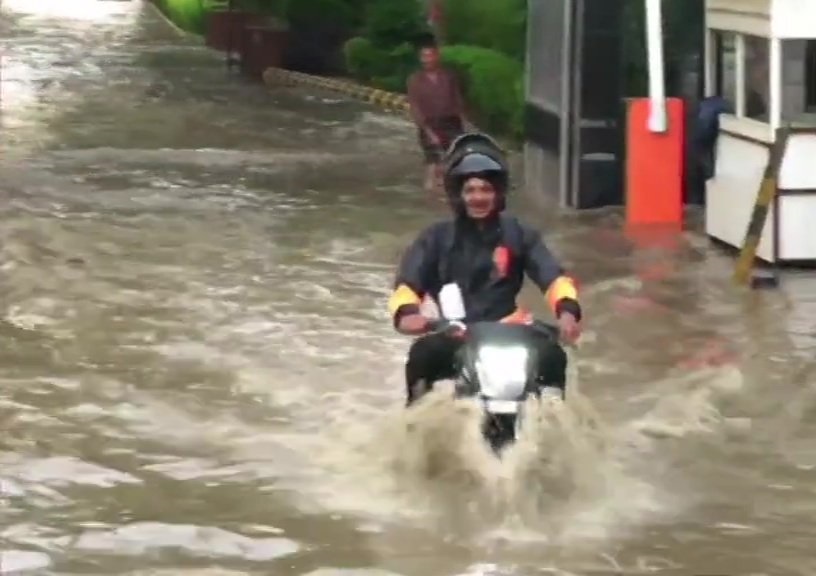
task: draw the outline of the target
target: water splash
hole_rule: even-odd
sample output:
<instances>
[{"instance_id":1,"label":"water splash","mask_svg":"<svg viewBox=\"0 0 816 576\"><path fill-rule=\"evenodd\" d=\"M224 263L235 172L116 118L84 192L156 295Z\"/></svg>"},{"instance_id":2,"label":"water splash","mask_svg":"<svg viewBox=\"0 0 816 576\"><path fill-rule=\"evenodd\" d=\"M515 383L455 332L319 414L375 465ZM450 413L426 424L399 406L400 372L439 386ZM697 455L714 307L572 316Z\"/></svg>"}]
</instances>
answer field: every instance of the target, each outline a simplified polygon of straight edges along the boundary
<instances>
[{"instance_id":1,"label":"water splash","mask_svg":"<svg viewBox=\"0 0 816 576\"><path fill-rule=\"evenodd\" d=\"M621 465L620 446L614 445L614 435L576 385L571 388L567 402L529 399L524 408L525 415L519 439L498 458L481 438L482 410L476 401L452 398L450 387L442 384L409 410L396 409L378 417L359 411L331 424L327 437L338 439L315 451L315 457L333 477L331 491L323 483L323 499L330 507L395 519L395 515L464 538L507 539L510 534L558 542L566 538L606 536L610 526L619 532L622 521L635 521L644 510L655 508L649 491ZM630 497L620 506L620 495L627 490L640 494L641 503Z\"/></svg>"}]
</instances>

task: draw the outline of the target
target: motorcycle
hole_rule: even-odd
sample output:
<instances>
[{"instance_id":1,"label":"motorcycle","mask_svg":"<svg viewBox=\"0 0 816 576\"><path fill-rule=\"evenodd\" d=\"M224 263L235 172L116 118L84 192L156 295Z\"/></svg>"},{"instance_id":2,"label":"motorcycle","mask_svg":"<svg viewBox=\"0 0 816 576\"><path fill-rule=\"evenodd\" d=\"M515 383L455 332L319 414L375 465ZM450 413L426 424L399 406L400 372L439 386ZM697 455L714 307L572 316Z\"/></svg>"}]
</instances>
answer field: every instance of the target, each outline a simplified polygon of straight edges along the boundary
<instances>
[{"instance_id":1,"label":"motorcycle","mask_svg":"<svg viewBox=\"0 0 816 576\"><path fill-rule=\"evenodd\" d=\"M475 398L481 403L484 413L482 431L484 439L497 455L506 447L518 439L523 421L525 403L531 397L564 399L564 390L558 386L541 386L538 371L538 351L535 341L530 335L531 326L496 322L477 322L465 326L462 321L466 317L461 292L456 284L447 284L440 293L440 310L442 317L435 322L434 331L462 331L464 341L457 358L454 396L460 398ZM532 329L548 331L557 342L559 331L555 326L539 323Z\"/></svg>"}]
</instances>

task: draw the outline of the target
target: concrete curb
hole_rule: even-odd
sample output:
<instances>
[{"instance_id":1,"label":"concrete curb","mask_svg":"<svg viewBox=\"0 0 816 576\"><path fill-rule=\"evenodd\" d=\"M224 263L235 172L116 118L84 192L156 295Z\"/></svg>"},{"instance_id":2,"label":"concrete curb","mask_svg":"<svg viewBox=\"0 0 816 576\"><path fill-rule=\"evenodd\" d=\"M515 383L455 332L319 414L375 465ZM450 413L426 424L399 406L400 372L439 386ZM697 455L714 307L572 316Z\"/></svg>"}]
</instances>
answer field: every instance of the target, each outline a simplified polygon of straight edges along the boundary
<instances>
[{"instance_id":1,"label":"concrete curb","mask_svg":"<svg viewBox=\"0 0 816 576\"><path fill-rule=\"evenodd\" d=\"M263 74L263 81L268 86L298 86L322 89L340 93L378 106L392 112L408 113L409 109L408 99L405 95L363 86L350 81L323 77L277 68L268 68Z\"/></svg>"}]
</instances>

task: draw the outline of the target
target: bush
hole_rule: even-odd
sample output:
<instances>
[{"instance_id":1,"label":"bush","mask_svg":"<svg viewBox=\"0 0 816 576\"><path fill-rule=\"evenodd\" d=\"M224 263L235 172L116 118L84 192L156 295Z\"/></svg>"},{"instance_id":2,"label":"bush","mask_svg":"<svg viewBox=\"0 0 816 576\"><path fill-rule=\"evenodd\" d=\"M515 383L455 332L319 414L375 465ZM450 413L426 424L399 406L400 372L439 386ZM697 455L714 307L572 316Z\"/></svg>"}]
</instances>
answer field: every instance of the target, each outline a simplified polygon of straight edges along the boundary
<instances>
[{"instance_id":1,"label":"bush","mask_svg":"<svg viewBox=\"0 0 816 576\"><path fill-rule=\"evenodd\" d=\"M667 93L671 95L679 93L679 75L686 59L698 50L704 21L704 5L700 2L685 0L672 0L663 3L664 62L666 75ZM646 96L648 92L648 67L644 3L640 0L626 0L624 7L624 27L623 40L625 95L632 97Z\"/></svg>"},{"instance_id":2,"label":"bush","mask_svg":"<svg viewBox=\"0 0 816 576\"><path fill-rule=\"evenodd\" d=\"M526 42L527 0L445 0L443 10L446 42L452 45L467 45L483 47L502 52L520 62L524 62Z\"/></svg>"},{"instance_id":3,"label":"bush","mask_svg":"<svg viewBox=\"0 0 816 576\"><path fill-rule=\"evenodd\" d=\"M407 44L414 45L423 35L428 33L428 29L424 19L422 4L419 0L379 0L368 4L363 33L375 46L383 48L391 48Z\"/></svg>"},{"instance_id":4,"label":"bush","mask_svg":"<svg viewBox=\"0 0 816 576\"><path fill-rule=\"evenodd\" d=\"M387 52L388 69L373 77L371 82L373 86L389 91L402 93L406 91L406 85L407 79L416 68L417 57L415 44L409 43L404 43L393 48Z\"/></svg>"},{"instance_id":5,"label":"bush","mask_svg":"<svg viewBox=\"0 0 816 576\"><path fill-rule=\"evenodd\" d=\"M288 22L290 32L285 61L286 68L317 74L336 71L338 65L336 61L341 57L340 51L344 42L352 33L355 16L346 0L298 0L289 2L285 7L284 16Z\"/></svg>"},{"instance_id":6,"label":"bush","mask_svg":"<svg viewBox=\"0 0 816 576\"><path fill-rule=\"evenodd\" d=\"M233 4L235 8L251 12L265 14L280 18L284 17L291 1L289 0L233 0ZM219 5L223 7L227 6L227 0L201 0L212 5Z\"/></svg>"},{"instance_id":7,"label":"bush","mask_svg":"<svg viewBox=\"0 0 816 576\"><path fill-rule=\"evenodd\" d=\"M417 0L394 0L382 1L370 0L367 6L363 35L350 39L345 43L344 52L346 67L355 79L381 89L398 92L404 92L407 78L417 66L416 43L421 37L429 32L423 18L422 3ZM361 2L366 0L355 0Z\"/></svg>"},{"instance_id":8,"label":"bush","mask_svg":"<svg viewBox=\"0 0 816 576\"><path fill-rule=\"evenodd\" d=\"M443 62L455 70L462 80L464 95L475 121L486 130L514 137L522 135L523 99L523 69L526 29L526 0L446 0L445 9L447 40L455 43L442 49ZM408 76L417 68L416 41L428 33L424 11L424 2L417 0L353 0L357 2L368 2L365 22L360 35L345 42L344 53L347 70L357 81L390 91L404 92Z\"/></svg>"},{"instance_id":9,"label":"bush","mask_svg":"<svg viewBox=\"0 0 816 576\"><path fill-rule=\"evenodd\" d=\"M201 0L155 0L155 4L171 21L184 30L190 32L198 34L203 34L205 29L205 21L206 7Z\"/></svg>"},{"instance_id":10,"label":"bush","mask_svg":"<svg viewBox=\"0 0 816 576\"><path fill-rule=\"evenodd\" d=\"M454 70L461 80L465 99L477 123L486 130L513 137L521 137L522 131L524 93L523 66L508 56L500 52L476 46L459 45L444 47L442 51L443 62ZM348 70L356 80L382 89L404 93L408 76L416 69L416 51L413 44L405 43L394 48L386 49L376 46L370 39L363 37L354 37L345 44L344 51Z\"/></svg>"},{"instance_id":11,"label":"bush","mask_svg":"<svg viewBox=\"0 0 816 576\"><path fill-rule=\"evenodd\" d=\"M325 28L349 30L354 20L354 15L348 3L343 0L299 0L288 2L284 9L284 16L292 28L306 27L311 28Z\"/></svg>"},{"instance_id":12,"label":"bush","mask_svg":"<svg viewBox=\"0 0 816 576\"><path fill-rule=\"evenodd\" d=\"M524 83L523 72L523 65L507 55L497 51L477 46L455 45L443 48L442 54L444 62L459 73L462 83L466 101L476 121L483 130L518 138L522 136L523 129Z\"/></svg>"},{"instance_id":13,"label":"bush","mask_svg":"<svg viewBox=\"0 0 816 576\"><path fill-rule=\"evenodd\" d=\"M343 49L347 70L355 80L365 82L377 75L379 69L381 68L385 58L380 49L376 48L369 38L358 36L350 39L345 43Z\"/></svg>"},{"instance_id":14,"label":"bush","mask_svg":"<svg viewBox=\"0 0 816 576\"><path fill-rule=\"evenodd\" d=\"M413 44L407 43L388 49L377 47L370 39L363 37L355 37L346 42L344 49L345 60L348 72L357 80L375 87L395 92L404 92L407 78L416 67L416 51Z\"/></svg>"}]
</instances>

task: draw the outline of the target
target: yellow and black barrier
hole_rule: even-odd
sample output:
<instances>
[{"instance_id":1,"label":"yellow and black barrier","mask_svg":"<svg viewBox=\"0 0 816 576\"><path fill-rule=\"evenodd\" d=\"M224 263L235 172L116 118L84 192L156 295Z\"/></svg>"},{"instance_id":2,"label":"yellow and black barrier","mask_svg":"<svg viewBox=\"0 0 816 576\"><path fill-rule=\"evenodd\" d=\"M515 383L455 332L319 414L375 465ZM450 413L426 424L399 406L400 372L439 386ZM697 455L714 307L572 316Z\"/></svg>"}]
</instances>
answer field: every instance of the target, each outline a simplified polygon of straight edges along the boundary
<instances>
[{"instance_id":1,"label":"yellow and black barrier","mask_svg":"<svg viewBox=\"0 0 816 576\"><path fill-rule=\"evenodd\" d=\"M263 74L264 83L269 86L274 86L278 85L307 87L327 90L339 93L362 100L381 107L389 111L407 113L409 109L408 101L405 95L364 86L346 80L317 76L279 68L268 68Z\"/></svg>"},{"instance_id":2,"label":"yellow and black barrier","mask_svg":"<svg viewBox=\"0 0 816 576\"><path fill-rule=\"evenodd\" d=\"M778 176L790 133L790 128L784 127L777 130L775 140L770 150L770 156L764 172L751 217L746 232L736 265L733 278L737 284L746 285L751 282L751 274L769 210L777 194L778 188Z\"/></svg>"}]
</instances>

